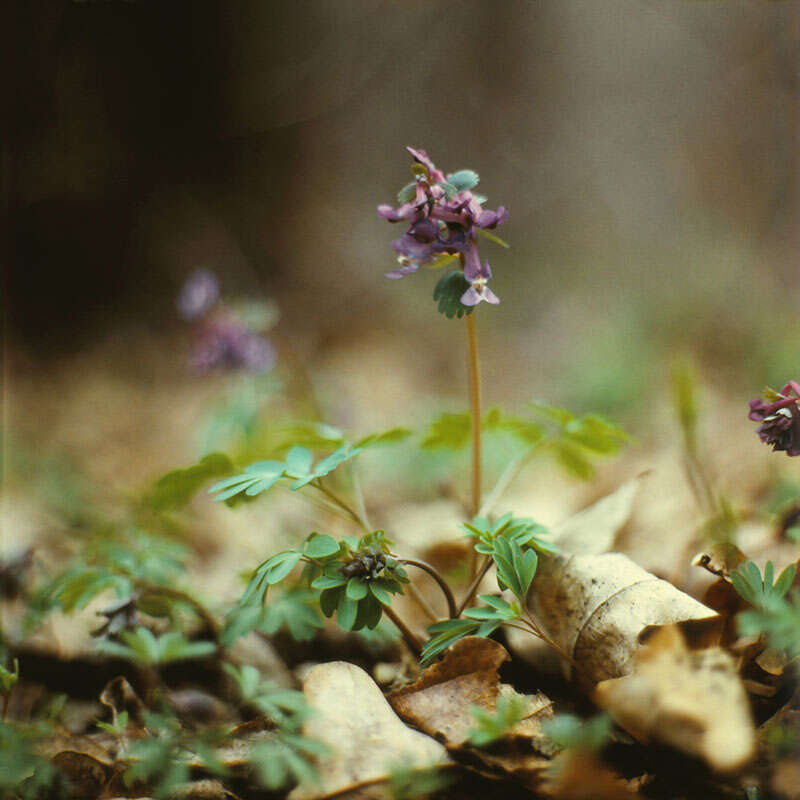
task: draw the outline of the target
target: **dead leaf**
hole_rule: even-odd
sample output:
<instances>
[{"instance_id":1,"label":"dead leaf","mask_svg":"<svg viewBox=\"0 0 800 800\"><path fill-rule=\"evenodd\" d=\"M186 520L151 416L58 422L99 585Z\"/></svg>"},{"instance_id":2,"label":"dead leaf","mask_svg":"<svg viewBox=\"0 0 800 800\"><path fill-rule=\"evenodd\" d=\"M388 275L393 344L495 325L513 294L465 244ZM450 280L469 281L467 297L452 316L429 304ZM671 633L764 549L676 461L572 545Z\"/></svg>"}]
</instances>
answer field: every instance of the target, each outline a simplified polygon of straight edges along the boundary
<instances>
[{"instance_id":1,"label":"dead leaf","mask_svg":"<svg viewBox=\"0 0 800 800\"><path fill-rule=\"evenodd\" d=\"M746 693L738 674L735 659L719 647L693 651L689 649L679 627L672 626L655 632L636 656L633 674L599 683L594 692L594 700L635 737L643 741L658 740L692 755L701 757L718 772L733 772L745 765L754 754L756 741Z\"/></svg>"},{"instance_id":2,"label":"dead leaf","mask_svg":"<svg viewBox=\"0 0 800 800\"><path fill-rule=\"evenodd\" d=\"M332 796L351 789L387 778L391 771L391 762L401 759L420 768L449 764L447 752L442 745L423 733L411 729L404 725L391 708L378 687L365 671L354 665L344 662L332 662L314 666L304 679L303 690L307 700L316 713L303 726L303 735L325 743L330 749L330 755L320 760L318 766L320 780L318 785L300 785L289 794L290 800L309 800Z\"/></svg>"},{"instance_id":3,"label":"dead leaf","mask_svg":"<svg viewBox=\"0 0 800 800\"><path fill-rule=\"evenodd\" d=\"M527 704L526 716L511 730L508 752L481 750L468 746L469 731L477 725L470 709L475 705L493 713L500 695L516 694L511 686L499 683L498 669L509 657L506 649L492 640L474 637L467 637L455 643L440 661L427 668L416 681L390 694L388 698L392 706L403 719L438 739L463 762L492 777L502 774L510 775L529 785L538 785L542 773L555 749L550 741L541 731L542 721L553 717L552 702L541 693L525 697Z\"/></svg>"},{"instance_id":4,"label":"dead leaf","mask_svg":"<svg viewBox=\"0 0 800 800\"><path fill-rule=\"evenodd\" d=\"M590 753L577 750L563 752L556 757L547 771L547 779L541 789L544 794L557 800L626 800L638 796L637 792L631 789L614 772L599 761Z\"/></svg>"},{"instance_id":5,"label":"dead leaf","mask_svg":"<svg viewBox=\"0 0 800 800\"><path fill-rule=\"evenodd\" d=\"M119 676L109 681L101 693L99 699L101 703L108 708L111 714L112 724L116 726L118 722L118 717L121 712L127 712L129 722L141 730L145 728L144 715L145 707L132 686L124 676Z\"/></svg>"},{"instance_id":6,"label":"dead leaf","mask_svg":"<svg viewBox=\"0 0 800 800\"><path fill-rule=\"evenodd\" d=\"M747 557L735 544L728 542L719 542L714 544L706 550L696 555L692 560L692 565L702 567L711 573L719 577L728 578L731 571L747 561Z\"/></svg>"},{"instance_id":7,"label":"dead leaf","mask_svg":"<svg viewBox=\"0 0 800 800\"><path fill-rule=\"evenodd\" d=\"M718 634L720 620L717 614L688 595L643 569L622 553L595 555L554 556L540 559L530 603L538 622L555 641L573 658L582 682L589 683L620 677L631 670L634 655L640 646L640 637L647 628L678 623L693 624L699 635L713 637Z\"/></svg>"},{"instance_id":8,"label":"dead leaf","mask_svg":"<svg viewBox=\"0 0 800 800\"><path fill-rule=\"evenodd\" d=\"M40 754L49 759L68 780L79 797L96 797L107 782L111 774L114 762L109 752L92 737L61 733L47 739L40 747Z\"/></svg>"},{"instance_id":9,"label":"dead leaf","mask_svg":"<svg viewBox=\"0 0 800 800\"><path fill-rule=\"evenodd\" d=\"M598 554L608 552L613 547L616 537L629 518L633 509L633 504L643 477L648 473L643 473L620 486L617 490L584 509L574 514L551 530L551 539L563 553L584 554Z\"/></svg>"}]
</instances>

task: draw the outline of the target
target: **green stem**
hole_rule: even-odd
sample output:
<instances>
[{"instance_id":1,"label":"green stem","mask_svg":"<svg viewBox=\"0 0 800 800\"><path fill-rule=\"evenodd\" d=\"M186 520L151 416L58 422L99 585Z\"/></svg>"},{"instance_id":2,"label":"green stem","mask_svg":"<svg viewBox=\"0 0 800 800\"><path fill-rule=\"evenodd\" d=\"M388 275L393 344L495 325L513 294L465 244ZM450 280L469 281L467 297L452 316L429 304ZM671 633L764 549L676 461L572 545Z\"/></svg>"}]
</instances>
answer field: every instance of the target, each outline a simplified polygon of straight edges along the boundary
<instances>
[{"instance_id":1,"label":"green stem","mask_svg":"<svg viewBox=\"0 0 800 800\"><path fill-rule=\"evenodd\" d=\"M398 562L405 565L414 566L426 572L435 580L445 597L448 607L448 611L450 619L454 619L458 617L458 612L455 599L449 586L437 569L427 562L420 560L408 558L398 558Z\"/></svg>"},{"instance_id":2,"label":"green stem","mask_svg":"<svg viewBox=\"0 0 800 800\"><path fill-rule=\"evenodd\" d=\"M474 314L467 314L465 318L467 330L469 358L469 389L472 441L472 475L471 512L473 517L478 514L481 506L481 399L480 372L474 318ZM471 555L470 576L474 577L477 570L477 553L473 550Z\"/></svg>"},{"instance_id":3,"label":"green stem","mask_svg":"<svg viewBox=\"0 0 800 800\"><path fill-rule=\"evenodd\" d=\"M578 666L574 659L559 645L541 631L531 614L529 610L525 609L527 618L521 620L533 634L542 640L558 653L561 657L568 661L573 667L577 668Z\"/></svg>"},{"instance_id":4,"label":"green stem","mask_svg":"<svg viewBox=\"0 0 800 800\"><path fill-rule=\"evenodd\" d=\"M500 476L479 510L478 515L485 517L489 515L504 494L531 460L539 448L540 443L536 443L510 461Z\"/></svg>"},{"instance_id":5,"label":"green stem","mask_svg":"<svg viewBox=\"0 0 800 800\"><path fill-rule=\"evenodd\" d=\"M465 596L461 603L457 608L456 617L460 617L463 612L473 599L483 579L493 563L492 556L486 556L482 565L479 571L468 588ZM478 552L473 550L474 554Z\"/></svg>"},{"instance_id":6,"label":"green stem","mask_svg":"<svg viewBox=\"0 0 800 800\"><path fill-rule=\"evenodd\" d=\"M357 524L367 533L372 532L368 525L358 512L353 509L350 505L329 488L320 479L316 479L309 484L317 489L329 499L333 503L344 511Z\"/></svg>"}]
</instances>

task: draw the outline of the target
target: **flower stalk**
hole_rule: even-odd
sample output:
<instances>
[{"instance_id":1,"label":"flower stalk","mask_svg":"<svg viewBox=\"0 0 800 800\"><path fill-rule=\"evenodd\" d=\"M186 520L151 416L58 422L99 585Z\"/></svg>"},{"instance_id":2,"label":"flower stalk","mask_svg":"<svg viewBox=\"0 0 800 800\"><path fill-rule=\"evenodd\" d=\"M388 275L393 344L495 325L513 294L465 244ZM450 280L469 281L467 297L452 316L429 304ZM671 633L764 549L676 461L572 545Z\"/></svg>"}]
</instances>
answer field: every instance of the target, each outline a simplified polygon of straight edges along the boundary
<instances>
[{"instance_id":1,"label":"flower stalk","mask_svg":"<svg viewBox=\"0 0 800 800\"><path fill-rule=\"evenodd\" d=\"M471 512L473 517L477 515L481 507L481 486L482 482L481 465L481 397L480 374L474 318L472 314L467 314L466 318L469 358L469 389L471 424L472 450ZM473 548L472 552L469 575L471 579L475 577L477 569L477 554Z\"/></svg>"}]
</instances>

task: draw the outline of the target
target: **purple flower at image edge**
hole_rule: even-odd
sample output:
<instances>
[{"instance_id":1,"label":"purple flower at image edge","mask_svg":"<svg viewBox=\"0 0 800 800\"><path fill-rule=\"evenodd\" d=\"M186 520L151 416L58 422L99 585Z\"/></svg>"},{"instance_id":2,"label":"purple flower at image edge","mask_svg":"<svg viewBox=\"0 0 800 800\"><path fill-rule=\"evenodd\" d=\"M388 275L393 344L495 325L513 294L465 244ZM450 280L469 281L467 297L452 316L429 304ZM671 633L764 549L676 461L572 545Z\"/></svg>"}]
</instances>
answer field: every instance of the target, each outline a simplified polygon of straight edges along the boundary
<instances>
[{"instance_id":1,"label":"purple flower at image edge","mask_svg":"<svg viewBox=\"0 0 800 800\"><path fill-rule=\"evenodd\" d=\"M270 341L244 325L235 317L228 316L210 320L202 327L190 361L191 366L197 371L204 374L217 370L233 370L240 369L258 374L266 372L273 368L276 362L276 352L274 346Z\"/></svg>"},{"instance_id":2,"label":"purple flower at image edge","mask_svg":"<svg viewBox=\"0 0 800 800\"><path fill-rule=\"evenodd\" d=\"M770 445L775 452L786 452L788 456L800 456L800 406L800 384L791 380L781 390L774 399L753 398L749 403L750 410L748 416L751 420L762 423L756 432L763 443Z\"/></svg>"},{"instance_id":3,"label":"purple flower at image edge","mask_svg":"<svg viewBox=\"0 0 800 800\"><path fill-rule=\"evenodd\" d=\"M195 320L205 315L216 305L220 295L219 282L214 273L206 269L199 269L192 273L183 285L177 300L177 307L182 317L187 320Z\"/></svg>"}]
</instances>

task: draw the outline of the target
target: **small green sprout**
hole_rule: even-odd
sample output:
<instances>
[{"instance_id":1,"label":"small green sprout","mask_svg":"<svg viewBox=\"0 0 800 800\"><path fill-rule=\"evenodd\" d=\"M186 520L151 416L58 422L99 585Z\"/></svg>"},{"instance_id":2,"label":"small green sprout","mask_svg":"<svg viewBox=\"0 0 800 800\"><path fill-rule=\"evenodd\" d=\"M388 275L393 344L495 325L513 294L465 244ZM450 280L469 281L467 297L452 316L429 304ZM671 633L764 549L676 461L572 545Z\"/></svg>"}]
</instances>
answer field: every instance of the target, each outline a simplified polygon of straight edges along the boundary
<instances>
[{"instance_id":1,"label":"small green sprout","mask_svg":"<svg viewBox=\"0 0 800 800\"><path fill-rule=\"evenodd\" d=\"M494 743L510 734L515 726L525 717L527 706L525 699L517 694L510 696L503 695L498 698L494 713L490 712L483 708L475 706L470 709L471 714L476 719L477 726L469 731L469 742L476 747L485 747Z\"/></svg>"}]
</instances>

